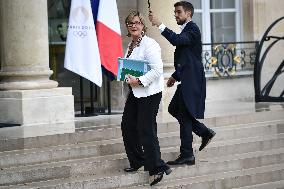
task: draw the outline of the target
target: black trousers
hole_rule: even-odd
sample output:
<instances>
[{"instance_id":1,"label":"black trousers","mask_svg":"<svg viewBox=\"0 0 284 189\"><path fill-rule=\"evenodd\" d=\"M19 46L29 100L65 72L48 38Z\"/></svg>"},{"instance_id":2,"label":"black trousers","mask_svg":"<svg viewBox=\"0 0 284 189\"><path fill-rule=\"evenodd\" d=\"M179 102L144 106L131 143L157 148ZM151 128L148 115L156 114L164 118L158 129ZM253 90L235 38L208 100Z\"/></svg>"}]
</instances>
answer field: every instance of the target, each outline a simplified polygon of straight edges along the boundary
<instances>
[{"instance_id":1,"label":"black trousers","mask_svg":"<svg viewBox=\"0 0 284 189\"><path fill-rule=\"evenodd\" d=\"M201 123L193 117L187 109L185 104L184 101L182 94L181 84L179 84L171 101L168 108L168 112L174 117L177 119L180 125L180 141L181 139L180 153L182 157L188 157L193 155L193 150L192 145L193 137L192 132L193 132L200 137L206 135L208 132L208 128L202 123Z\"/></svg>"},{"instance_id":2,"label":"black trousers","mask_svg":"<svg viewBox=\"0 0 284 189\"><path fill-rule=\"evenodd\" d=\"M149 171L150 175L156 174L161 171L168 169L167 165L165 163L161 158L160 148L158 139L157 134L157 127L156 118L162 96L162 92L146 97L136 98L130 90L124 109L121 126L122 130L122 134L126 152L131 167L138 168L144 166L145 170Z\"/></svg>"}]
</instances>

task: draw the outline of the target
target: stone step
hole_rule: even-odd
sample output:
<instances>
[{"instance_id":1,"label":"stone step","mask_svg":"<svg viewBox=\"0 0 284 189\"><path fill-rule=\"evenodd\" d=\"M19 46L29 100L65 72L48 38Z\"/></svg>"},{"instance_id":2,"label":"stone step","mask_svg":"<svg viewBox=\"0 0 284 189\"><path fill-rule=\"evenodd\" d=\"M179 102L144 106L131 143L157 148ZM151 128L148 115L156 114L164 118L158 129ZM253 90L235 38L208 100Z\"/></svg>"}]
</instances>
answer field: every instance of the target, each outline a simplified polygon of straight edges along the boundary
<instances>
[{"instance_id":1,"label":"stone step","mask_svg":"<svg viewBox=\"0 0 284 189\"><path fill-rule=\"evenodd\" d=\"M40 181L43 180L49 180L61 178L74 178L80 176L80 177L87 176L100 177L109 176L115 173L118 174L122 174L123 168L128 166L128 161L125 154L116 154L118 155L96 157L83 159L49 163L29 166L26 166L3 169L0 173L0 185L15 184ZM202 169L199 165L199 171L203 174L208 174L211 170L218 171L228 171L232 169L236 169L256 167L267 165L269 164L284 163L284 148L275 148L277 149L262 151L257 151L248 153L219 156L217 157L212 157L208 155L202 157L198 154L196 154L196 164L198 165L206 164ZM162 154L165 161L174 159L177 155L178 148L162 149ZM179 177L185 174L183 172Z\"/></svg>"},{"instance_id":2,"label":"stone step","mask_svg":"<svg viewBox=\"0 0 284 189\"><path fill-rule=\"evenodd\" d=\"M211 142L209 146L200 152L195 148L196 149L195 154L199 154L200 157L217 157L226 155L231 154L231 155L241 153L245 153L257 151L265 151L265 150L281 148L284 144L284 134L276 134L276 135L252 137L240 139L227 140L221 141Z\"/></svg>"},{"instance_id":3,"label":"stone step","mask_svg":"<svg viewBox=\"0 0 284 189\"><path fill-rule=\"evenodd\" d=\"M245 169L227 172L220 172L213 174L191 177L185 177L181 179L171 179L171 174L163 179L162 182L153 187L153 188L158 189L219 189L225 189L240 188L244 186L254 186L262 184L277 182L283 182L284 164L275 164L277 165L272 165L254 168L249 169ZM151 188L148 184L143 184L136 186L121 187L118 189L147 189ZM266 189L272 189L268 184ZM282 189L281 187L276 189Z\"/></svg>"},{"instance_id":4,"label":"stone step","mask_svg":"<svg viewBox=\"0 0 284 189\"><path fill-rule=\"evenodd\" d=\"M254 158L248 158L228 160L227 161L221 160L197 164L193 166L186 166L174 167L171 175L164 177L163 181L154 188L188 188L211 189L213 185L218 188L222 188L226 189L235 187L239 187L282 180L284 172L283 154L274 159L273 155L261 156ZM148 173L143 171L137 171L139 172L129 174L121 173L116 173L114 172L105 176L99 177L92 176L78 177L69 177L65 179L58 179L39 182L27 183L21 185L11 186L2 186L1 189L28 188L56 188L65 189L76 188L93 189L98 188L102 189L123 187L132 188L150 188L148 184L149 180ZM261 162L266 162L266 165L262 166L257 166ZM250 163L252 162L259 162L257 163ZM274 161L278 159L280 161Z\"/></svg>"},{"instance_id":5,"label":"stone step","mask_svg":"<svg viewBox=\"0 0 284 189\"><path fill-rule=\"evenodd\" d=\"M99 156L115 154L124 153L124 146L121 138L117 139L105 140L85 143L57 146L41 148L42 149L36 149L18 150L0 153L0 167L2 168L14 166L18 166L32 164L45 163L43 162L62 161L72 159L78 159L91 157L95 156ZM277 121L275 122L256 123L249 125L240 125L216 128L217 134L213 141L210 145L214 147L214 143L219 144L223 146L222 148L226 148L226 145L232 143L233 146L238 144L239 142L241 146L244 141L255 143L254 138L260 143L264 136L268 137L271 141L278 140L272 138L281 130L278 128L282 126L282 122ZM179 136L179 132L173 132L169 133L163 133L159 134L159 141L161 147L172 147L179 146L180 142ZM195 140L194 145L196 149L200 145L200 141ZM264 130L268 133L263 133ZM252 138L249 136L255 136Z\"/></svg>"},{"instance_id":6,"label":"stone step","mask_svg":"<svg viewBox=\"0 0 284 189\"><path fill-rule=\"evenodd\" d=\"M3 128L1 129L0 138L0 152L6 151L45 147L70 144L75 144L93 141L97 141L111 139L121 137L121 133L120 124L121 116L115 116L115 118L105 116L100 119L96 118L92 119L91 118L79 120L77 120L76 125L76 132L63 134L24 138L19 136L14 136L10 133L18 133L12 131L8 132L4 132ZM207 118L201 121L210 127L218 127L232 125L244 124L248 124L256 122L263 122L277 120L282 120L284 117L284 111L278 110L272 111L258 112L243 114L239 114L215 117ZM172 119L168 121L158 120L158 131L162 133L167 132L177 131L179 128L178 123ZM14 128L6 128L9 129L16 129Z\"/></svg>"},{"instance_id":7,"label":"stone step","mask_svg":"<svg viewBox=\"0 0 284 189\"><path fill-rule=\"evenodd\" d=\"M121 137L120 125L113 121L109 123L103 121L93 127L91 119L86 126L84 121L78 126L76 134L57 135L59 146L55 141L53 147L44 147L35 144L36 148L7 151L0 153L0 188L111 188L126 187L130 188L141 187L150 188L148 184L148 176L146 172L142 171L132 174L123 173L123 168L128 166L128 161L124 152L124 148ZM174 167L174 172L155 187L167 188L169 183L170 188L200 188L205 189L225 179L225 183L232 183L233 187L255 186L280 181L273 178L283 173L284 155L284 111L275 111L272 115L271 111L264 113L253 113L249 115L233 115L205 119L206 124L213 128L218 133L211 144L201 152L197 151L200 144L200 138L194 136L194 148L197 161L195 166L186 166ZM175 159L179 153L179 127L176 121L159 123L158 127L162 156L165 161ZM260 174L267 177L274 175L272 180L265 180L265 182L252 182L242 185L235 185L234 179L238 178L246 183L245 175L234 176L234 173L242 173L248 170L252 170L249 175L256 176ZM50 135L46 138L38 137L38 143L45 142L42 146L50 144L47 140ZM36 142L35 138L30 138L29 142ZM11 139L6 139L7 147ZM14 139L15 144L21 140ZM275 164L282 168L277 170ZM194 182L186 182L194 178ZM66 136L61 141L60 136ZM178 185L181 180L184 185ZM215 177L222 174L224 177ZM2 186L11 184L15 186Z\"/></svg>"},{"instance_id":8,"label":"stone step","mask_svg":"<svg viewBox=\"0 0 284 189\"><path fill-rule=\"evenodd\" d=\"M259 184L248 186L241 187L237 188L232 188L235 189L283 189L284 187L284 179L282 180L273 182L269 182L261 184Z\"/></svg>"}]
</instances>

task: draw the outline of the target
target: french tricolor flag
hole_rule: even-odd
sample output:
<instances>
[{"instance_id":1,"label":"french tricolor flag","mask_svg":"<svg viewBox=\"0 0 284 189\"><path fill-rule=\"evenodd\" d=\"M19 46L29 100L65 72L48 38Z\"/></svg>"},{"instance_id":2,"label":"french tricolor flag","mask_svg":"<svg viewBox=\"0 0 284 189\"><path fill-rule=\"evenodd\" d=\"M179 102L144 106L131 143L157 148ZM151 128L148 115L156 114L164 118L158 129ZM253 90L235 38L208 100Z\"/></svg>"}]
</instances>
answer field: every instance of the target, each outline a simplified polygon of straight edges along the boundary
<instances>
[{"instance_id":1,"label":"french tricolor flag","mask_svg":"<svg viewBox=\"0 0 284 189\"><path fill-rule=\"evenodd\" d=\"M119 20L116 0L91 0L93 14L97 35L98 44L103 72L112 79L117 75L118 67L117 61L118 57L122 57L123 55L122 40L121 35L120 24Z\"/></svg>"},{"instance_id":2,"label":"french tricolor flag","mask_svg":"<svg viewBox=\"0 0 284 189\"><path fill-rule=\"evenodd\" d=\"M91 81L101 87L102 85L102 70L113 78L117 75L118 66L117 61L118 57L122 57L122 44L120 26L118 15L116 0L72 0L68 26L64 65L65 68Z\"/></svg>"}]
</instances>

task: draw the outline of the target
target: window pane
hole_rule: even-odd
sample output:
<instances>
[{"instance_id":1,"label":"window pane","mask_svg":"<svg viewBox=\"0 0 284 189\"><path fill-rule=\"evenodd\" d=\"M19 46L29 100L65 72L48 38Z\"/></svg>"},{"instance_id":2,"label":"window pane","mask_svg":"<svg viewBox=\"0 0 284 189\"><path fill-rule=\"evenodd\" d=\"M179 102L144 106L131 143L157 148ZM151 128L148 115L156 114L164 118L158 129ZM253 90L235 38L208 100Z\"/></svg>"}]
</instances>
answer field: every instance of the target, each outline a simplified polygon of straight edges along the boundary
<instances>
[{"instance_id":1,"label":"window pane","mask_svg":"<svg viewBox=\"0 0 284 189\"><path fill-rule=\"evenodd\" d=\"M201 9L201 0L186 0L191 3L192 3L192 4L195 10L196 9Z\"/></svg>"},{"instance_id":2,"label":"window pane","mask_svg":"<svg viewBox=\"0 0 284 189\"><path fill-rule=\"evenodd\" d=\"M67 31L68 19L70 10L71 2L70 0L60 0L62 1L54 0L48 0L48 17L49 41L52 42L65 42L67 36Z\"/></svg>"},{"instance_id":3,"label":"window pane","mask_svg":"<svg viewBox=\"0 0 284 189\"><path fill-rule=\"evenodd\" d=\"M235 19L235 13L211 13L211 26L212 42L216 43L217 42L232 42L236 40L236 36Z\"/></svg>"},{"instance_id":4,"label":"window pane","mask_svg":"<svg viewBox=\"0 0 284 189\"><path fill-rule=\"evenodd\" d=\"M202 14L200 13L195 13L193 16L192 20L197 24L200 29L201 34L202 32Z\"/></svg>"},{"instance_id":5,"label":"window pane","mask_svg":"<svg viewBox=\"0 0 284 189\"><path fill-rule=\"evenodd\" d=\"M69 0L60 0L62 1L54 0L49 0L47 1L48 5L48 15L49 19L59 18L62 19L66 19L69 15L70 8L71 4L71 1Z\"/></svg>"},{"instance_id":6,"label":"window pane","mask_svg":"<svg viewBox=\"0 0 284 189\"><path fill-rule=\"evenodd\" d=\"M213 9L218 9L231 8L235 8L235 0L211 0L210 3L210 8Z\"/></svg>"}]
</instances>

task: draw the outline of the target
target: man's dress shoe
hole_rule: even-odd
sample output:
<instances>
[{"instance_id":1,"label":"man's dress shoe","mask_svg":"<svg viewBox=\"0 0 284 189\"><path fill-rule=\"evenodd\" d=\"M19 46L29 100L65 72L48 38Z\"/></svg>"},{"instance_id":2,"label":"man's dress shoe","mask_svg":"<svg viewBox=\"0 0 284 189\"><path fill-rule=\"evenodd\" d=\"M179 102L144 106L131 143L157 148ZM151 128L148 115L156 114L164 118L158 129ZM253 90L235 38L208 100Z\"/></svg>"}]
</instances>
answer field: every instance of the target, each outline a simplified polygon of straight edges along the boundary
<instances>
[{"instance_id":1,"label":"man's dress shoe","mask_svg":"<svg viewBox=\"0 0 284 189\"><path fill-rule=\"evenodd\" d=\"M189 157L183 157L180 155L176 160L172 161L168 161L167 164L170 165L183 165L181 164L194 165L195 163L195 157L193 155Z\"/></svg>"},{"instance_id":2,"label":"man's dress shoe","mask_svg":"<svg viewBox=\"0 0 284 189\"><path fill-rule=\"evenodd\" d=\"M208 128L208 133L207 135L202 137L202 140L201 145L199 149L199 151L200 151L206 147L211 141L212 139L216 134L213 130L209 129Z\"/></svg>"},{"instance_id":3,"label":"man's dress shoe","mask_svg":"<svg viewBox=\"0 0 284 189\"><path fill-rule=\"evenodd\" d=\"M134 168L130 167L128 168L124 168L124 171L127 172L134 172L138 170L140 168Z\"/></svg>"},{"instance_id":4,"label":"man's dress shoe","mask_svg":"<svg viewBox=\"0 0 284 189\"><path fill-rule=\"evenodd\" d=\"M154 178L151 180L153 180L150 184L150 186L152 186L158 183L162 180L164 173L167 175L169 175L172 171L170 168L164 171L162 171L150 177Z\"/></svg>"}]
</instances>

